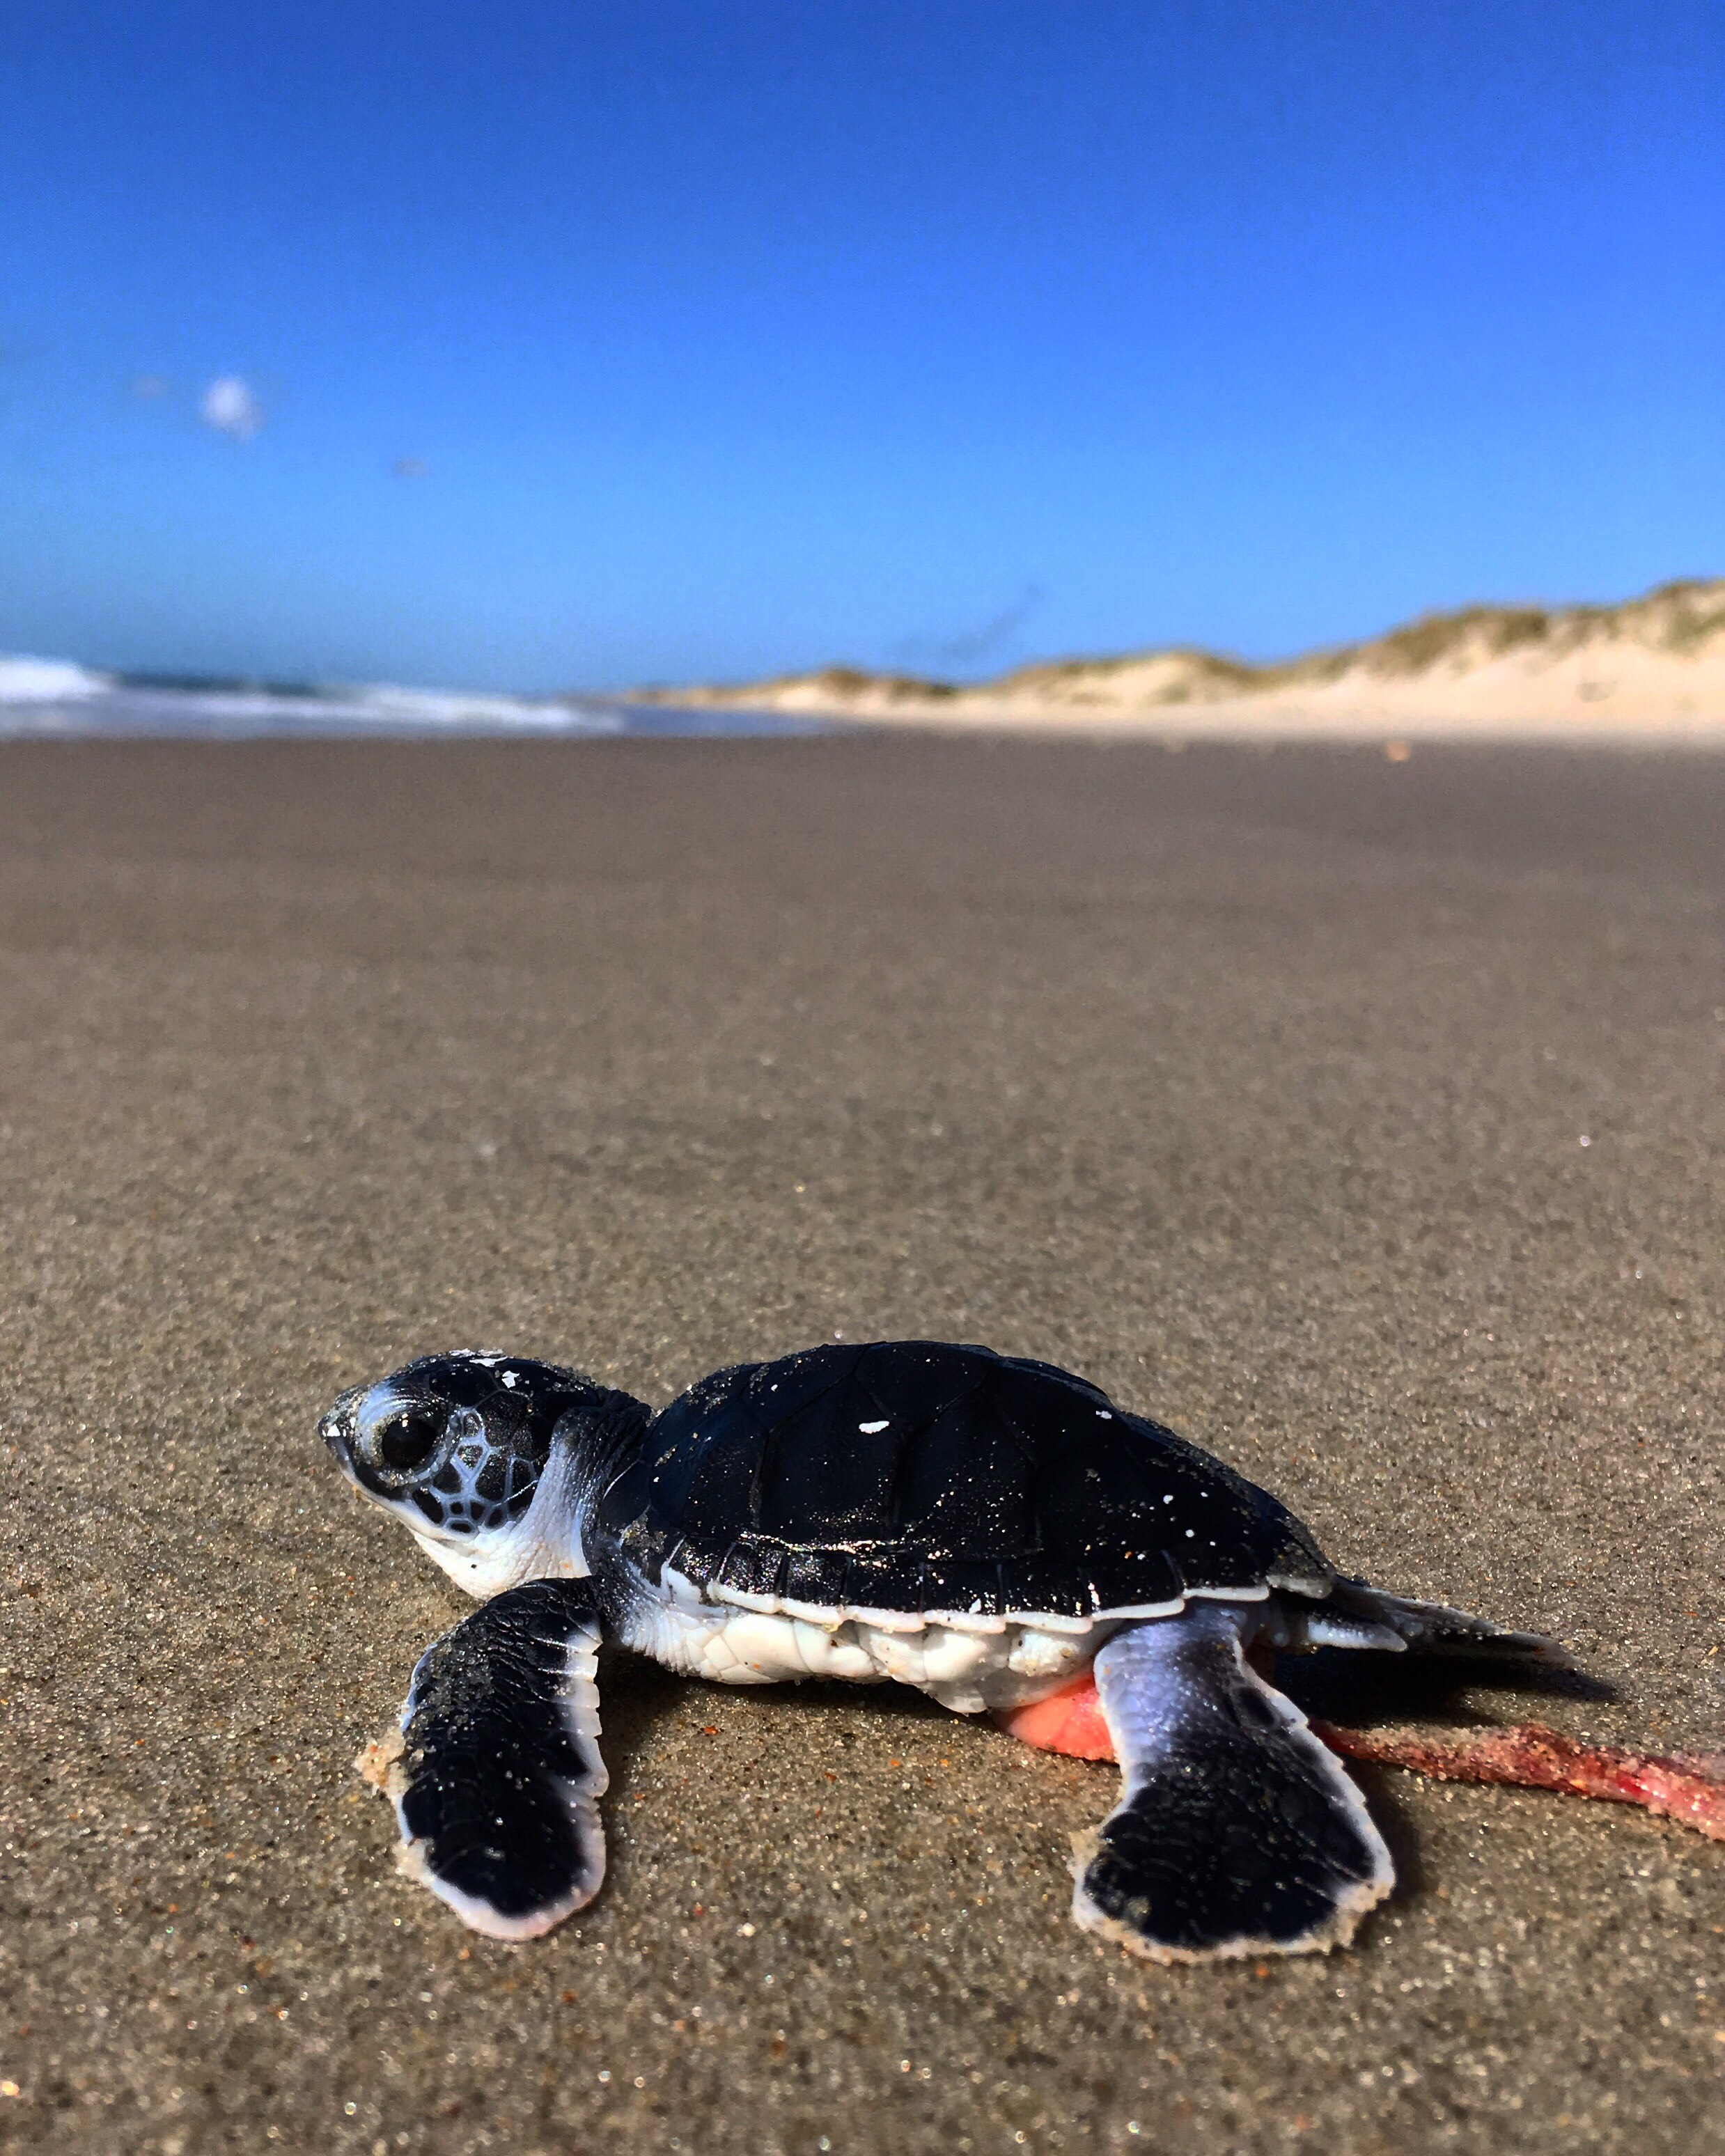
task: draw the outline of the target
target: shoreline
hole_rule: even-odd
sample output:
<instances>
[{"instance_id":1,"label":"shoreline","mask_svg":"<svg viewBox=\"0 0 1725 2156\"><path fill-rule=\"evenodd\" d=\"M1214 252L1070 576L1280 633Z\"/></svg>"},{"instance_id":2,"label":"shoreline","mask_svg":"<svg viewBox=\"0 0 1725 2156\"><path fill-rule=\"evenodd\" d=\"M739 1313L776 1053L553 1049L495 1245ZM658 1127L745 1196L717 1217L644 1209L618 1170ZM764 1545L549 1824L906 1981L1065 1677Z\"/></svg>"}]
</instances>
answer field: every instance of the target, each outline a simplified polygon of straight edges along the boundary
<instances>
[{"instance_id":1,"label":"shoreline","mask_svg":"<svg viewBox=\"0 0 1725 2156\"><path fill-rule=\"evenodd\" d=\"M1402 710L1266 706L1255 701L1124 709L979 698L917 701L903 698L889 706L807 698L758 706L719 697L703 702L619 696L618 702L647 708L758 711L764 717L795 716L872 732L1062 740L1250 745L1274 742L1345 746L1395 741L1482 747L1542 744L1613 749L1679 746L1725 748L1725 709L1635 720L1548 713L1464 717Z\"/></svg>"}]
</instances>

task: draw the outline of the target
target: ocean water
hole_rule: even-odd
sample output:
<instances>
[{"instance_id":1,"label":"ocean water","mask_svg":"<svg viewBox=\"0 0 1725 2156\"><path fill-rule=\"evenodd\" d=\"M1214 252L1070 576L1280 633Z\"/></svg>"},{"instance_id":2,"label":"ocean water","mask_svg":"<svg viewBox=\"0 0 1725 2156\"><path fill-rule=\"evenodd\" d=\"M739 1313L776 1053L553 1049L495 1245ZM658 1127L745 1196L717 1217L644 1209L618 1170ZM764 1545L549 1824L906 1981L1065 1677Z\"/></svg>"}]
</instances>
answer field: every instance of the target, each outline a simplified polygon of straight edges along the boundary
<instances>
[{"instance_id":1,"label":"ocean water","mask_svg":"<svg viewBox=\"0 0 1725 2156\"><path fill-rule=\"evenodd\" d=\"M96 672L69 661L0 654L0 738L152 737L191 739L388 737L716 737L802 735L834 731L830 722L778 713L623 704L599 699L542 700L374 685L325 685L168 678Z\"/></svg>"}]
</instances>

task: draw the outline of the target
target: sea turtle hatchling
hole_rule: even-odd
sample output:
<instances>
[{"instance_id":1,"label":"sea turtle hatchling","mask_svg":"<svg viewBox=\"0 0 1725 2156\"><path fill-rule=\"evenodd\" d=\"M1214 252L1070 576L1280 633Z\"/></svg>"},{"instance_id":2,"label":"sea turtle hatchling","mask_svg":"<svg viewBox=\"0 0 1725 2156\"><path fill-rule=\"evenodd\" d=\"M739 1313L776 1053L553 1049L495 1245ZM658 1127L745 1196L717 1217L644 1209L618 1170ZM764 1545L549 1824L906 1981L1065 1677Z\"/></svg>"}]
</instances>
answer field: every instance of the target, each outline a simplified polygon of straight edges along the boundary
<instances>
[{"instance_id":1,"label":"sea turtle hatchling","mask_svg":"<svg viewBox=\"0 0 1725 2156\"><path fill-rule=\"evenodd\" d=\"M1079 1924L1162 1962L1325 1948L1344 1943L1394 1884L1390 1856L1353 1781L1299 1710L1260 1673L1270 1652L1333 1647L1563 1660L1549 1641L1341 1577L1287 1509L1217 1460L1060 1368L976 1348L916 1342L824 1347L709 1375L659 1413L574 1371L511 1355L464 1352L427 1358L337 1399L320 1431L357 1488L404 1522L428 1556L483 1605L426 1650L376 1778L395 1799L408 1869L477 1931L506 1940L541 1934L594 1896L605 1868L596 1654L603 1637L692 1676L749 1685L819 1677L911 1684L961 1715L988 1712L1033 1743L1120 1761L1122 1799L1079 1852L1072 1913Z\"/></svg>"}]
</instances>

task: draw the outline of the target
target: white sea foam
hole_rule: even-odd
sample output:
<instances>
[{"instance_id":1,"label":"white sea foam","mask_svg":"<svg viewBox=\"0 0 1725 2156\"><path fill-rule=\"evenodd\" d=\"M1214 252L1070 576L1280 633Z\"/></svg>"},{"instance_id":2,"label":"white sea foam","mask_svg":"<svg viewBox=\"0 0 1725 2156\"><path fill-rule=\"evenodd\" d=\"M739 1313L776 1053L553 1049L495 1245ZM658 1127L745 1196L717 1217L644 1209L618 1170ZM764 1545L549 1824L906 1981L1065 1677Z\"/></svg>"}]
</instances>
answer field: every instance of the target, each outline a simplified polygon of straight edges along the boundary
<instances>
[{"instance_id":1,"label":"white sea foam","mask_svg":"<svg viewBox=\"0 0 1725 2156\"><path fill-rule=\"evenodd\" d=\"M111 686L108 678L72 662L23 654L0 654L0 705L74 701L98 695Z\"/></svg>"},{"instance_id":2,"label":"white sea foam","mask_svg":"<svg viewBox=\"0 0 1725 2156\"><path fill-rule=\"evenodd\" d=\"M444 735L608 737L633 732L659 734L784 732L819 729L768 716L610 703L598 699L548 699L381 684L281 685L249 682L180 681L104 674L69 660L0 654L0 736L56 737L97 735L192 738L362 735L423 737Z\"/></svg>"},{"instance_id":3,"label":"white sea foam","mask_svg":"<svg viewBox=\"0 0 1725 2156\"><path fill-rule=\"evenodd\" d=\"M567 732L578 721L578 731L615 732L620 724L610 711L593 711L562 702L521 699L503 696L415 689L380 683L351 691L331 691L335 696L352 696L356 708L380 721L418 726L485 726L542 728Z\"/></svg>"}]
</instances>

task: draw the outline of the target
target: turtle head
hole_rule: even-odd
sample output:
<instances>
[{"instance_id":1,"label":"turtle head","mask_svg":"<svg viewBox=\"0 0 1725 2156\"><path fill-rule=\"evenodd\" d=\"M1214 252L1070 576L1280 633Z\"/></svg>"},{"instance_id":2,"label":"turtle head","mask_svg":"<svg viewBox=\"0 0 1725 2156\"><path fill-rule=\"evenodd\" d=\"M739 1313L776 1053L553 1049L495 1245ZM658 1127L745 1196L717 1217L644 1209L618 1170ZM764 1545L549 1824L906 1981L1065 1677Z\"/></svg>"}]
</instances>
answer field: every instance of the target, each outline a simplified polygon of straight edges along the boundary
<instances>
[{"instance_id":1,"label":"turtle head","mask_svg":"<svg viewBox=\"0 0 1725 2156\"><path fill-rule=\"evenodd\" d=\"M619 1397L575 1371L509 1355L465 1351L424 1358L383 1378L342 1393L318 1425L341 1470L361 1494L403 1521L430 1557L470 1592L485 1596L526 1578L581 1569L578 1536L567 1496L571 1478L553 1470L554 1458L570 1453L580 1427Z\"/></svg>"}]
</instances>

